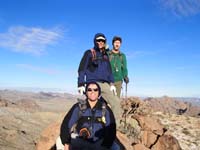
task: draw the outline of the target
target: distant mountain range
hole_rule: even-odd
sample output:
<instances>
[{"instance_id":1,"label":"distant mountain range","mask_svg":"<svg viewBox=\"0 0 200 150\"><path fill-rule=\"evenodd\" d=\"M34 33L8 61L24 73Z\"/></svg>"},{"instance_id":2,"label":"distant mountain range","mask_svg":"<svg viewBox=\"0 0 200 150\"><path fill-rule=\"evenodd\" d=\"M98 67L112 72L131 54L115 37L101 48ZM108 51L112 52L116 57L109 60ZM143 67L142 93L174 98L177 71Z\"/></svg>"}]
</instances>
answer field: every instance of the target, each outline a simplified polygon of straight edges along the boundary
<instances>
[{"instance_id":1,"label":"distant mountain range","mask_svg":"<svg viewBox=\"0 0 200 150\"><path fill-rule=\"evenodd\" d=\"M0 91L4 91L5 93L6 89L8 91L16 91L28 93L40 93L42 94L43 92L43 95L47 95L48 94L53 96L57 95L58 96L60 92L61 96L63 93L69 96L70 94L73 98L74 96L74 94L72 94L66 93L66 90L65 89L57 88L48 88L32 87L0 87ZM190 102L192 105L196 106L200 106L200 97L170 97L172 98L179 101ZM139 95L140 99L145 99L149 97L140 97ZM150 97L153 98L160 98L158 97Z\"/></svg>"},{"instance_id":2,"label":"distant mountain range","mask_svg":"<svg viewBox=\"0 0 200 150\"><path fill-rule=\"evenodd\" d=\"M34 100L50 100L54 99L65 100L73 100L77 99L78 96L67 93L53 92L32 92L13 90L0 90L0 98L6 99L12 101L18 101L23 99Z\"/></svg>"},{"instance_id":3,"label":"distant mountain range","mask_svg":"<svg viewBox=\"0 0 200 150\"><path fill-rule=\"evenodd\" d=\"M181 100L179 101L189 102L193 105L196 106L200 106L200 98L194 97L177 97L179 98L175 97L173 98L176 100Z\"/></svg>"},{"instance_id":4,"label":"distant mountain range","mask_svg":"<svg viewBox=\"0 0 200 150\"><path fill-rule=\"evenodd\" d=\"M14 90L18 91L31 92L53 92L64 93L67 91L65 89L57 88L47 88L33 87L0 87L0 90Z\"/></svg>"}]
</instances>

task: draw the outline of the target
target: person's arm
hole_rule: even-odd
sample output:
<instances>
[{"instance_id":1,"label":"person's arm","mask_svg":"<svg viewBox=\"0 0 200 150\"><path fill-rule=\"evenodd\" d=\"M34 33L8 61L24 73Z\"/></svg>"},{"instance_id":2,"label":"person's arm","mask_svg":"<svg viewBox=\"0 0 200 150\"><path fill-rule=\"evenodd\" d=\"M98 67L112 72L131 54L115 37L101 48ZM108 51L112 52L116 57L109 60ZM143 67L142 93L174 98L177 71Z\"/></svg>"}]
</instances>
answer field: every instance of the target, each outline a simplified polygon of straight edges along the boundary
<instances>
[{"instance_id":1,"label":"person's arm","mask_svg":"<svg viewBox=\"0 0 200 150\"><path fill-rule=\"evenodd\" d=\"M122 59L123 63L122 61L123 65L123 69L122 70L124 79L126 77L128 77L128 71L127 66L127 62L125 54L122 54L123 59L122 57Z\"/></svg>"},{"instance_id":2,"label":"person's arm","mask_svg":"<svg viewBox=\"0 0 200 150\"><path fill-rule=\"evenodd\" d=\"M62 124L61 123L60 133L61 141L63 145L68 144L71 142L71 131L70 133L71 128L78 119L79 112L78 109L79 108L78 105L79 104L75 104L70 110L64 118Z\"/></svg>"},{"instance_id":3,"label":"person's arm","mask_svg":"<svg viewBox=\"0 0 200 150\"><path fill-rule=\"evenodd\" d=\"M107 148L110 148L112 145L116 137L116 124L113 112L112 111L110 108L110 107L107 106L106 119L105 133L104 138L102 143L102 147L103 146Z\"/></svg>"},{"instance_id":4,"label":"person's arm","mask_svg":"<svg viewBox=\"0 0 200 150\"><path fill-rule=\"evenodd\" d=\"M85 82L85 77L86 71L88 64L89 60L89 56L90 50L87 50L84 54L79 65L78 74L78 87L83 86Z\"/></svg>"}]
</instances>

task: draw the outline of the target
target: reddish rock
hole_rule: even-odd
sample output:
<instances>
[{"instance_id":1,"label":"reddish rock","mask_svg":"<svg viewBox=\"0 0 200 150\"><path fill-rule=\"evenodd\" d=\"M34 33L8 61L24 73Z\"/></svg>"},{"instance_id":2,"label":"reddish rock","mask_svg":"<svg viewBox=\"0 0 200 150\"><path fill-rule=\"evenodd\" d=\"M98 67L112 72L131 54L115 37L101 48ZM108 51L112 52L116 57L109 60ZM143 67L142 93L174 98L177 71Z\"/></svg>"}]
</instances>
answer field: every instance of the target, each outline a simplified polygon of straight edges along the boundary
<instances>
[{"instance_id":1,"label":"reddish rock","mask_svg":"<svg viewBox=\"0 0 200 150\"><path fill-rule=\"evenodd\" d=\"M141 143L145 145L146 147L150 148L151 145L155 144L155 143L157 139L157 135L153 133L150 131L142 131L142 139Z\"/></svg>"},{"instance_id":2,"label":"reddish rock","mask_svg":"<svg viewBox=\"0 0 200 150\"><path fill-rule=\"evenodd\" d=\"M177 139L170 135L163 135L163 136L159 138L159 139L155 145L153 145L152 150L181 150L181 148Z\"/></svg>"},{"instance_id":3,"label":"reddish rock","mask_svg":"<svg viewBox=\"0 0 200 150\"><path fill-rule=\"evenodd\" d=\"M150 150L150 149L146 147L142 144L137 144L133 146L133 150ZM128 149L127 148L127 150L128 150Z\"/></svg>"},{"instance_id":4,"label":"reddish rock","mask_svg":"<svg viewBox=\"0 0 200 150\"><path fill-rule=\"evenodd\" d=\"M0 99L0 107L7 107L8 106L8 102L5 100Z\"/></svg>"},{"instance_id":5,"label":"reddish rock","mask_svg":"<svg viewBox=\"0 0 200 150\"><path fill-rule=\"evenodd\" d=\"M126 135L121 133L122 132L117 132L117 137L122 144L123 144L126 149L127 150L132 150L132 144L130 140Z\"/></svg>"},{"instance_id":6,"label":"reddish rock","mask_svg":"<svg viewBox=\"0 0 200 150\"><path fill-rule=\"evenodd\" d=\"M157 119L152 116L152 117L138 115L134 115L133 118L135 118L139 123L139 124L143 130L151 131L156 134L159 135L163 135L164 131L164 127Z\"/></svg>"},{"instance_id":7,"label":"reddish rock","mask_svg":"<svg viewBox=\"0 0 200 150\"><path fill-rule=\"evenodd\" d=\"M36 150L47 150L51 149L52 146L54 146L56 140L59 135L60 129L60 123L56 122L50 125L45 129L41 135L39 142L36 145Z\"/></svg>"}]
</instances>

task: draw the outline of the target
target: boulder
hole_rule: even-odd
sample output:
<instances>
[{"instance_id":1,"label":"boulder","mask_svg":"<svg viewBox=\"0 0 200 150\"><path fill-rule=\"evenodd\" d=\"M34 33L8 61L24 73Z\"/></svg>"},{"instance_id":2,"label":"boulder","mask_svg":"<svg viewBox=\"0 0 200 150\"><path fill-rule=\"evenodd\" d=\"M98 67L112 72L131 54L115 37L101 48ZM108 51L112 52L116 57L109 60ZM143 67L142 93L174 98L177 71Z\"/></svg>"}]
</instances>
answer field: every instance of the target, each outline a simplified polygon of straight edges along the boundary
<instances>
[{"instance_id":1,"label":"boulder","mask_svg":"<svg viewBox=\"0 0 200 150\"><path fill-rule=\"evenodd\" d=\"M163 135L164 131L164 127L155 117L151 116L151 117L139 115L133 115L132 117L136 119L139 123L140 127L141 125L142 130L151 131L157 135Z\"/></svg>"},{"instance_id":2,"label":"boulder","mask_svg":"<svg viewBox=\"0 0 200 150\"><path fill-rule=\"evenodd\" d=\"M137 144L133 146L133 150L150 150L150 149L146 147L142 144ZM127 150L128 150L128 149L127 148Z\"/></svg>"},{"instance_id":3,"label":"boulder","mask_svg":"<svg viewBox=\"0 0 200 150\"><path fill-rule=\"evenodd\" d=\"M147 147L149 148L156 143L157 137L159 135L157 135L150 131L142 131L142 137L141 141L142 139L141 143Z\"/></svg>"},{"instance_id":4,"label":"boulder","mask_svg":"<svg viewBox=\"0 0 200 150\"><path fill-rule=\"evenodd\" d=\"M164 135L160 137L155 145L153 145L151 149L154 150L181 150L181 148L177 139L170 135Z\"/></svg>"},{"instance_id":5,"label":"boulder","mask_svg":"<svg viewBox=\"0 0 200 150\"><path fill-rule=\"evenodd\" d=\"M46 128L42 133L40 137L39 141L36 145L36 150L48 150L52 149L53 146L54 148L55 142L56 140L59 135L60 131L60 122L56 122L54 123L53 123Z\"/></svg>"}]
</instances>

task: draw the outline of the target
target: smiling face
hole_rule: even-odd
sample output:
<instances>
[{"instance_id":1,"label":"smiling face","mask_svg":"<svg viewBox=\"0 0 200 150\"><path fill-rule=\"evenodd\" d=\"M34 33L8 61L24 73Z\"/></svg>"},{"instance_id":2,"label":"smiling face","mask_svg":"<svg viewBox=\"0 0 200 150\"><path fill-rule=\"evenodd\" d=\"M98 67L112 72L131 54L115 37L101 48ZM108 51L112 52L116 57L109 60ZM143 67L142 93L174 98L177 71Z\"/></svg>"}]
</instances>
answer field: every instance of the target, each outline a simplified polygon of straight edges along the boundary
<instances>
[{"instance_id":1,"label":"smiling face","mask_svg":"<svg viewBox=\"0 0 200 150\"><path fill-rule=\"evenodd\" d=\"M121 42L119 40L115 40L117 41L114 41L113 46L114 50L119 50L121 45Z\"/></svg>"},{"instance_id":2,"label":"smiling face","mask_svg":"<svg viewBox=\"0 0 200 150\"><path fill-rule=\"evenodd\" d=\"M99 49L103 50L105 47L105 40L96 40L97 45Z\"/></svg>"},{"instance_id":3,"label":"smiling face","mask_svg":"<svg viewBox=\"0 0 200 150\"><path fill-rule=\"evenodd\" d=\"M89 100L90 101L97 101L98 99L99 94L99 90L96 84L90 84L87 89L86 93Z\"/></svg>"}]
</instances>

